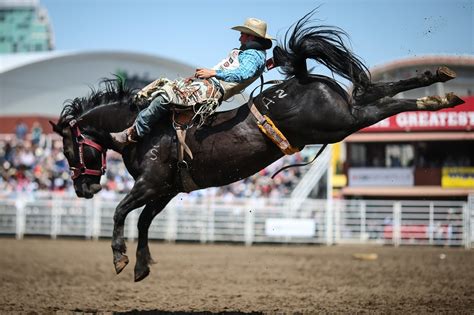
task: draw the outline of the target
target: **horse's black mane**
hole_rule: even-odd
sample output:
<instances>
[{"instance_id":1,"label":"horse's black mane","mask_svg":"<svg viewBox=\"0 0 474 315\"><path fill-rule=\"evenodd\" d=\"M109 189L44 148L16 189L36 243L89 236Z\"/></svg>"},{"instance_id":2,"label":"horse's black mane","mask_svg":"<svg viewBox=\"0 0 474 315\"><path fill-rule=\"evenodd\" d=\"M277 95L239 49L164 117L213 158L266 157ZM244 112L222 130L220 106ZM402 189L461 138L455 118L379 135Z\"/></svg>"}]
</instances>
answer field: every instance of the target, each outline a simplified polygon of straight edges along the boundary
<instances>
[{"instance_id":1,"label":"horse's black mane","mask_svg":"<svg viewBox=\"0 0 474 315\"><path fill-rule=\"evenodd\" d=\"M73 119L77 119L82 115L97 107L107 105L112 103L121 102L128 104L131 108L136 110L138 105L136 101L134 100L135 90L130 88L125 85L123 80L119 77L113 79L107 78L102 79L99 84L99 89L91 88L91 92L89 96L85 97L78 97L74 99L65 101L63 109L62 109L58 123L60 125L66 124Z\"/></svg>"}]
</instances>

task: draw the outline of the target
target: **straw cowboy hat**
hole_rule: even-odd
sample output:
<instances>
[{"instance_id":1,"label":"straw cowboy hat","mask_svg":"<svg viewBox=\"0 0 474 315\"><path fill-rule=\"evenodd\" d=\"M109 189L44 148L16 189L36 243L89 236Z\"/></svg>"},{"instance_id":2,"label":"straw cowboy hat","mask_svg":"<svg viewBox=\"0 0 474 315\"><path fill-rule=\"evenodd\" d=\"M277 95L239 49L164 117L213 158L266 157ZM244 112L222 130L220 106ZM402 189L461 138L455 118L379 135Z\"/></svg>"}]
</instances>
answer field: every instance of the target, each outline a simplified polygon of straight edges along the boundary
<instances>
[{"instance_id":1,"label":"straw cowboy hat","mask_svg":"<svg viewBox=\"0 0 474 315\"><path fill-rule=\"evenodd\" d=\"M252 35L263 38L268 39L273 39L271 36L266 33L267 29L267 25L266 22L256 18L247 18L244 23L244 25L242 25L236 26L231 29L236 30L246 34Z\"/></svg>"}]
</instances>

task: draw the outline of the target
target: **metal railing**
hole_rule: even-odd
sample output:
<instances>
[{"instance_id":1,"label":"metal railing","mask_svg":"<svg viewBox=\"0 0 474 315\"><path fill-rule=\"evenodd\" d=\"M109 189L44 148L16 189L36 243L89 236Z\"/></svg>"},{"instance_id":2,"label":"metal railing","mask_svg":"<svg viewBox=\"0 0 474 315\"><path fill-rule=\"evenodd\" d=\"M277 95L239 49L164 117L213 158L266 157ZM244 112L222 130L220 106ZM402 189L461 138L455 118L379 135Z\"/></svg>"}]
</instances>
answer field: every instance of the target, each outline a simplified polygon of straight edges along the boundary
<instances>
[{"instance_id":1,"label":"metal railing","mask_svg":"<svg viewBox=\"0 0 474 315\"><path fill-rule=\"evenodd\" d=\"M451 201L334 200L330 203L325 200L306 199L301 205L298 212L291 212L291 199L237 199L230 201L211 197L191 199L185 197L174 199L154 221L150 228L149 238L171 241L226 242L239 242L249 245L255 243L317 243L322 244L367 243L399 245L438 245L471 247L474 240L474 203L472 197L469 202ZM28 196L0 200L0 234L22 238L26 235L45 235L55 238L59 236L72 236L96 239L111 236L113 227L113 216L118 200L103 199L98 196L91 200L52 194L40 197ZM136 239L140 209L129 214L126 221L125 234L130 241Z\"/></svg>"}]
</instances>

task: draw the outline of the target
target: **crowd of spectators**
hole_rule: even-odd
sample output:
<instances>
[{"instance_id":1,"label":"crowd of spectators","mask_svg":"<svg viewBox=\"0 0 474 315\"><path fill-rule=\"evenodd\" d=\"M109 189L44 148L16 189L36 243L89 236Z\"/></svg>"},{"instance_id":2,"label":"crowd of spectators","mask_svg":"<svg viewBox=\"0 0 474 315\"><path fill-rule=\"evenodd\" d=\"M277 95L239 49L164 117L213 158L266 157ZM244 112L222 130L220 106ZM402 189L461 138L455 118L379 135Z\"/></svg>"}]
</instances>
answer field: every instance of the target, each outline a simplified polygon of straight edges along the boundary
<instances>
[{"instance_id":1,"label":"crowd of spectators","mask_svg":"<svg viewBox=\"0 0 474 315\"><path fill-rule=\"evenodd\" d=\"M44 135L39 124L35 123L29 131L24 123L18 123L15 134L7 135L0 135L0 196L9 196L20 193L31 193L41 191L50 191L74 195L74 191L67 161L62 151L62 142L60 138L54 135ZM192 193L190 197L213 196L227 199L240 198L252 198L256 197L275 198L288 197L304 171L300 168L291 168L279 173L274 179L270 178L278 169L285 165L304 162L308 159L308 154L297 153L279 160L268 167L260 171L255 175L232 184L222 187L197 191ZM118 194L127 193L133 185L134 181L127 171L119 154L109 150L107 154L107 171L101 182L103 188L101 193L104 198L113 198Z\"/></svg>"},{"instance_id":2,"label":"crowd of spectators","mask_svg":"<svg viewBox=\"0 0 474 315\"><path fill-rule=\"evenodd\" d=\"M43 137L41 127L36 123L32 128L31 133L29 133L25 124L21 123L17 126L15 135L2 135L0 139L0 193L3 195L9 195L22 192L27 193L44 190L55 191L63 191L69 187L69 171L66 159L63 154L60 141L47 141L46 137Z\"/></svg>"}]
</instances>

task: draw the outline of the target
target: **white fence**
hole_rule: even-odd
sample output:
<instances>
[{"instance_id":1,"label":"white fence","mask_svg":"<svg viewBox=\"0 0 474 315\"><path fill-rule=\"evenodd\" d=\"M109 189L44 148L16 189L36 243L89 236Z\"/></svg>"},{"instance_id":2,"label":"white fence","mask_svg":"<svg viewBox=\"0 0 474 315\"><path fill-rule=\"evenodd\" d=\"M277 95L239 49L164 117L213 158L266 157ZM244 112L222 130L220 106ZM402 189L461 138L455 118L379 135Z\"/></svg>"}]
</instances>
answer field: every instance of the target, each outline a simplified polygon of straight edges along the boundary
<instances>
[{"instance_id":1,"label":"white fence","mask_svg":"<svg viewBox=\"0 0 474 315\"><path fill-rule=\"evenodd\" d=\"M334 200L329 203L325 200L305 200L297 213L289 212L291 200L250 199L237 199L232 201L210 198L191 199L184 196L173 200L162 213L156 217L149 231L149 238L172 241L225 242L241 242L249 245L255 243L318 243L322 244L367 243L389 244L397 246L406 244L415 245L442 245L470 247L474 241L474 202L440 201L388 201L366 200ZM20 239L25 235L45 235L54 238L61 236L72 236L96 239L102 237L111 237L113 226L113 213L119 200L107 200L96 197L90 200L54 195L22 198L0 200L0 235L13 235ZM137 238L137 223L141 209L128 214L125 231L128 240Z\"/></svg>"}]
</instances>

